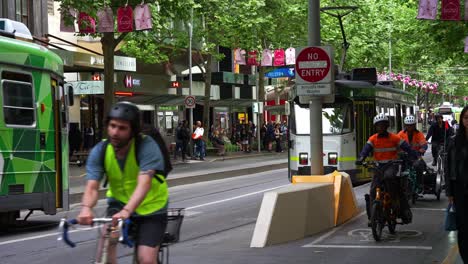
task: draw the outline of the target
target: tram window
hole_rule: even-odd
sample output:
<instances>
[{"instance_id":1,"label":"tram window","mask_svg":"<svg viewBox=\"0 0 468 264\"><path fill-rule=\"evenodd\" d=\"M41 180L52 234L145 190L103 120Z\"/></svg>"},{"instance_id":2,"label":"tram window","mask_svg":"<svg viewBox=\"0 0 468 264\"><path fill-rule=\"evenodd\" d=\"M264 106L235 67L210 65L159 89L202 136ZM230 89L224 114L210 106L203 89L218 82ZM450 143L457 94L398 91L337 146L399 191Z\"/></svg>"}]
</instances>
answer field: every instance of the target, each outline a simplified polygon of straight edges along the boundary
<instances>
[{"instance_id":1,"label":"tram window","mask_svg":"<svg viewBox=\"0 0 468 264\"><path fill-rule=\"evenodd\" d=\"M35 126L35 116L34 99L32 83L23 81L27 80L31 80L30 76L22 74L12 73L7 74L3 73L2 77L8 76L9 77L18 77L22 81L2 79L3 104L3 108L5 123L8 126Z\"/></svg>"},{"instance_id":2,"label":"tram window","mask_svg":"<svg viewBox=\"0 0 468 264\"><path fill-rule=\"evenodd\" d=\"M345 104L343 105L335 105L331 107L324 106L322 110L322 132L324 135L348 133L352 131L352 120L351 116L352 112L349 104ZM310 125L309 108L303 108L295 104L294 109L294 123L291 128L298 134L310 134Z\"/></svg>"}]
</instances>

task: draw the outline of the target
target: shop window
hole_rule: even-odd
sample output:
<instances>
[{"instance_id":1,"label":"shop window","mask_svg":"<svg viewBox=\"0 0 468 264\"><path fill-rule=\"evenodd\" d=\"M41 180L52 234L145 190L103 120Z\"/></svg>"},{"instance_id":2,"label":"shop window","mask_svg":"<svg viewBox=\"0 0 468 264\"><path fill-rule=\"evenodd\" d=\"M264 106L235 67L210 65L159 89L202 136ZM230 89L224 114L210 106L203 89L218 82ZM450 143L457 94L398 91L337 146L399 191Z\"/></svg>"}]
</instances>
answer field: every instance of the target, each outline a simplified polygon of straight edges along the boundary
<instances>
[{"instance_id":1,"label":"shop window","mask_svg":"<svg viewBox=\"0 0 468 264\"><path fill-rule=\"evenodd\" d=\"M35 119L34 96L31 76L24 74L6 72L2 72L2 83L3 111L6 126L29 126L31 127L35 126Z\"/></svg>"},{"instance_id":2,"label":"shop window","mask_svg":"<svg viewBox=\"0 0 468 264\"><path fill-rule=\"evenodd\" d=\"M16 21L17 21L21 22L27 26L29 26L29 16L30 4L30 0L16 0L15 11L16 17Z\"/></svg>"}]
</instances>

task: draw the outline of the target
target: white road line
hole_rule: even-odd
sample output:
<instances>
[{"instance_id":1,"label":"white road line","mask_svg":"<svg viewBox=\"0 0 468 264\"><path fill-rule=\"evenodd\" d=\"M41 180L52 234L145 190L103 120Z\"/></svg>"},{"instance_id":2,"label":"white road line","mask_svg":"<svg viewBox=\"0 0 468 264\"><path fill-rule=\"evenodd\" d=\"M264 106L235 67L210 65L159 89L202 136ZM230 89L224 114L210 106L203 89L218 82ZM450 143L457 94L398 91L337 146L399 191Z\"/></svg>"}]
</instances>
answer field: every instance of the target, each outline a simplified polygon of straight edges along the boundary
<instances>
[{"instance_id":1,"label":"white road line","mask_svg":"<svg viewBox=\"0 0 468 264\"><path fill-rule=\"evenodd\" d=\"M185 210L190 210L211 205L225 202L242 198L262 193L290 185L291 184L285 184L287 185L283 185L276 187L267 189L255 192L242 195L226 199L216 201L203 204L185 208Z\"/></svg>"},{"instance_id":2,"label":"white road line","mask_svg":"<svg viewBox=\"0 0 468 264\"><path fill-rule=\"evenodd\" d=\"M397 249L426 250L432 250L432 247L428 246L384 246L360 245L309 245L311 244L303 246L304 247L317 248L343 248L348 249L346 248L366 249Z\"/></svg>"},{"instance_id":3,"label":"white road line","mask_svg":"<svg viewBox=\"0 0 468 264\"><path fill-rule=\"evenodd\" d=\"M291 185L289 184L285 184L287 185L282 185L277 187L266 189L259 191L242 195L230 198L212 202L191 207L185 208L186 211L210 205L221 203L230 201L246 197L265 192L280 188L286 186ZM20 239L11 240L0 242L0 246L8 244L30 240L38 239L46 237L54 236L58 236L60 234L57 232L53 232L55 233L50 233L42 235L35 236L22 238ZM69 231L69 233L73 233L76 232L90 230L98 227L91 227L89 228L83 228L75 230ZM201 213L199 212L193 212L190 214L191 216L196 215Z\"/></svg>"},{"instance_id":4,"label":"white road line","mask_svg":"<svg viewBox=\"0 0 468 264\"><path fill-rule=\"evenodd\" d=\"M334 234L336 232L340 230L344 227L350 223L355 221L357 219L366 214L365 210L347 222L335 228L321 236L315 240L311 243L305 245L302 247L310 247L320 242Z\"/></svg>"},{"instance_id":5,"label":"white road line","mask_svg":"<svg viewBox=\"0 0 468 264\"><path fill-rule=\"evenodd\" d=\"M61 234L58 232L53 232L55 233L50 233L42 235L35 236L22 238L20 239L11 240L0 242L0 246L8 244L30 240L36 239L53 236L58 236ZM77 232L90 230L98 228L100 226L96 226L94 227L80 228L75 230L71 230L67 233L73 233Z\"/></svg>"}]
</instances>

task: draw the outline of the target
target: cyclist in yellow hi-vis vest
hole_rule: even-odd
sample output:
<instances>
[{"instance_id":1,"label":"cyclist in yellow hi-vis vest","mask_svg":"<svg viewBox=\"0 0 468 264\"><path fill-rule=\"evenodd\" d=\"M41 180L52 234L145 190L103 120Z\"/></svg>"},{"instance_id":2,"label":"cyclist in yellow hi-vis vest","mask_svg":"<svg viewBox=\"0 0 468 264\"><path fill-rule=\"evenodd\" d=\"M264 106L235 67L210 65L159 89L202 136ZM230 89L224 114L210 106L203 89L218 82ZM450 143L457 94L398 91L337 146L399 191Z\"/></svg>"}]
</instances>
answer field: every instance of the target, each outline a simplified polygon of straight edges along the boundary
<instances>
[{"instance_id":1,"label":"cyclist in yellow hi-vis vest","mask_svg":"<svg viewBox=\"0 0 468 264\"><path fill-rule=\"evenodd\" d=\"M119 102L112 107L107 117L107 132L109 137L107 141L102 141L91 150L86 166L87 174L87 184L82 200L82 208L78 218L79 223L84 225L91 224L94 216L92 209L97 203L99 185L105 174L109 183L107 194L108 202L107 214L115 220L131 218L137 227L136 239L138 263L157 263L157 253L164 236L167 220L168 189L165 177L161 174L164 170L164 157L158 145L150 136L140 136L140 112L136 105L128 102ZM116 263L116 243L109 247L108 256L111 263Z\"/></svg>"}]
</instances>

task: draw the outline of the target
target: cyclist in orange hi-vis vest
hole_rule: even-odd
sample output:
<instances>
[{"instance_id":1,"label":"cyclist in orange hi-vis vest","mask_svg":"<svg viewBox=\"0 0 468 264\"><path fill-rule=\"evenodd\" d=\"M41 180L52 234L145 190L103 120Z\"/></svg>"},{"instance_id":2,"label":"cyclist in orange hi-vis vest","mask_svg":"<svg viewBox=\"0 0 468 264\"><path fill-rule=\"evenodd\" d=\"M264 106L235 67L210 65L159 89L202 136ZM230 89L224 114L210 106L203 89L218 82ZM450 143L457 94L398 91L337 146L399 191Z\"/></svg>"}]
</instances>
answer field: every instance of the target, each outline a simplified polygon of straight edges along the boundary
<instances>
[{"instance_id":1,"label":"cyclist in orange hi-vis vest","mask_svg":"<svg viewBox=\"0 0 468 264\"><path fill-rule=\"evenodd\" d=\"M374 160L382 164L392 160L396 160L398 157L398 153L400 149L408 153L412 157L417 157L417 153L412 149L408 143L395 134L387 131L390 123L388 117L381 113L374 117L373 123L377 133L371 136L361 152L356 164L361 165L365 158L373 151L373 156ZM400 201L402 213L402 219L405 224L412 222L412 216L407 199L406 200L405 190L400 191ZM376 187L381 185L381 181L384 180L377 177L373 177L370 190L371 204L375 198L376 192ZM392 178L398 173L398 166L389 166L385 171L383 177L386 178Z\"/></svg>"},{"instance_id":2,"label":"cyclist in orange hi-vis vest","mask_svg":"<svg viewBox=\"0 0 468 264\"><path fill-rule=\"evenodd\" d=\"M427 165L422 158L428 148L427 142L423 133L416 129L416 119L413 115L409 115L404 118L405 129L399 132L398 135L410 145L418 154L418 159L413 160L413 166L416 171L417 177L417 182L418 184L422 183L422 179L423 173Z\"/></svg>"}]
</instances>

